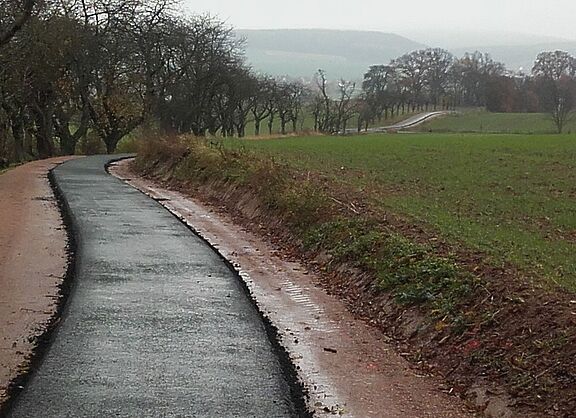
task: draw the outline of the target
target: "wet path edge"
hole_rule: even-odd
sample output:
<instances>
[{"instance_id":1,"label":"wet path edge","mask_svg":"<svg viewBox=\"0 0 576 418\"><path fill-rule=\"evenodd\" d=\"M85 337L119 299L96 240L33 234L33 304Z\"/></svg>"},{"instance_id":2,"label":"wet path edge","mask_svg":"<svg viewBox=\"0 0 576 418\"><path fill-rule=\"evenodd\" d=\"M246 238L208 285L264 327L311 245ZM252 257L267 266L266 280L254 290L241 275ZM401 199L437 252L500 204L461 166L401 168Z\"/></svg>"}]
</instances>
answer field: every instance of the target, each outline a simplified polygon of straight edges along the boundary
<instances>
[{"instance_id":1,"label":"wet path edge","mask_svg":"<svg viewBox=\"0 0 576 418\"><path fill-rule=\"evenodd\" d=\"M273 330L267 329L240 281L218 255L184 225L156 202L106 173L104 166L119 157L98 156L69 162L54 170L53 177L68 208L76 244L76 270L74 287L58 331L42 362L14 404L9 417L110 416L227 416L282 417L303 415L299 394L278 354L278 346L273 343Z\"/></svg>"}]
</instances>

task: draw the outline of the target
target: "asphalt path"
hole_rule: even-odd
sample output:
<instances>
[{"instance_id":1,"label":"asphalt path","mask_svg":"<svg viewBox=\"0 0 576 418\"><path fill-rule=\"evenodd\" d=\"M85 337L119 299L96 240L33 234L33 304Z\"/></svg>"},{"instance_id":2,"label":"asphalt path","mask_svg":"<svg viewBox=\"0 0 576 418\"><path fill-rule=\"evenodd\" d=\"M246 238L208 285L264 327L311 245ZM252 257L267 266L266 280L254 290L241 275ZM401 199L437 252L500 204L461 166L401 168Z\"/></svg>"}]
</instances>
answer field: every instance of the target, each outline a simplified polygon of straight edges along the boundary
<instances>
[{"instance_id":1,"label":"asphalt path","mask_svg":"<svg viewBox=\"0 0 576 418\"><path fill-rule=\"evenodd\" d=\"M104 167L111 157L97 156L67 162L54 170L55 180L68 206L76 239L76 265L75 284L64 316L52 343L43 360L16 401L8 416L16 417L286 417L298 415L290 394L290 387L261 318L235 275L210 247L155 201L106 173Z\"/></svg>"},{"instance_id":2,"label":"asphalt path","mask_svg":"<svg viewBox=\"0 0 576 418\"><path fill-rule=\"evenodd\" d=\"M417 126L431 119L442 116L455 113L452 111L435 111L433 112L427 112L418 114L404 120L393 125L381 127L369 128L367 130L363 130L359 133L384 133L389 131L393 131L407 129L412 127ZM345 133L352 134L358 133L357 129L347 129Z\"/></svg>"}]
</instances>

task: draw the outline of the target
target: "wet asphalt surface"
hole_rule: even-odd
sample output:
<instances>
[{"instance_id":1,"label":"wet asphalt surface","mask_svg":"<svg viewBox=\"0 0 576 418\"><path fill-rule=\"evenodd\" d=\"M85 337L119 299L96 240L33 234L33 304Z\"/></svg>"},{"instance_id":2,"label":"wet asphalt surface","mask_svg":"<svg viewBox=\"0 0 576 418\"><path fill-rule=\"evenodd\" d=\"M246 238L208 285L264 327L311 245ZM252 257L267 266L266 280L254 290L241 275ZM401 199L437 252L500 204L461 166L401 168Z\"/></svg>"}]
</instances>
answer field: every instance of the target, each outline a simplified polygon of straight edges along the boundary
<instances>
[{"instance_id":1,"label":"wet asphalt surface","mask_svg":"<svg viewBox=\"0 0 576 418\"><path fill-rule=\"evenodd\" d=\"M8 416L17 417L281 417L297 416L290 394L290 387L258 313L244 291L237 277L209 247L156 202L106 173L104 167L110 157L98 156L68 162L54 170L55 180L69 206L77 247L75 283L62 322L44 359L18 398Z\"/></svg>"}]
</instances>

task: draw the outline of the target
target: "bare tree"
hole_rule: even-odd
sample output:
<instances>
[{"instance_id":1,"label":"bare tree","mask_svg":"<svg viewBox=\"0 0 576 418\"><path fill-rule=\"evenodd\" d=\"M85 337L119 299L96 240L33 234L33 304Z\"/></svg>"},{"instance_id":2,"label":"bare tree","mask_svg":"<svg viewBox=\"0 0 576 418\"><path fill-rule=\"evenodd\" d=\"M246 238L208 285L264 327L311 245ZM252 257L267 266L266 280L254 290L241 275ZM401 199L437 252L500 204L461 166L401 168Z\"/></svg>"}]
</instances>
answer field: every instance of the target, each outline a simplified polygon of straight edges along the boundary
<instances>
[{"instance_id":1,"label":"bare tree","mask_svg":"<svg viewBox=\"0 0 576 418\"><path fill-rule=\"evenodd\" d=\"M545 78L540 78L537 82L541 104L544 110L548 113L554 124L558 133L562 133L567 123L573 115L573 112L576 107L576 80L567 76L563 76L557 80Z\"/></svg>"},{"instance_id":2,"label":"bare tree","mask_svg":"<svg viewBox=\"0 0 576 418\"><path fill-rule=\"evenodd\" d=\"M489 80L495 77L504 75L506 69L502 63L493 60L488 54L484 54L477 51L473 53L467 53L461 58L455 61L452 71L453 90L460 103L464 105L481 106L486 105L486 91Z\"/></svg>"},{"instance_id":3,"label":"bare tree","mask_svg":"<svg viewBox=\"0 0 576 418\"><path fill-rule=\"evenodd\" d=\"M0 10L6 11L10 11L14 14L10 16L3 16L3 13L0 13L0 47L8 43L24 26L31 18L35 7L37 3L37 0L5 0L0 3Z\"/></svg>"},{"instance_id":4,"label":"bare tree","mask_svg":"<svg viewBox=\"0 0 576 418\"><path fill-rule=\"evenodd\" d=\"M436 110L446 92L450 79L451 72L454 61L453 55L447 51L439 48L425 49L423 53L427 62L425 71L426 79L426 83L429 93L430 99L435 110Z\"/></svg>"},{"instance_id":5,"label":"bare tree","mask_svg":"<svg viewBox=\"0 0 576 418\"><path fill-rule=\"evenodd\" d=\"M366 126L377 119L381 121L382 117L388 120L389 110L393 107L395 102L399 99L398 88L397 69L391 65L375 65L370 67L367 73L365 73L362 85L365 103L364 110L362 113L362 119Z\"/></svg>"},{"instance_id":6,"label":"bare tree","mask_svg":"<svg viewBox=\"0 0 576 418\"><path fill-rule=\"evenodd\" d=\"M424 99L423 94L426 83L427 69L428 62L423 49L406 54L393 61L393 65L398 69L401 79L400 83L404 86L412 103L412 109L421 108L425 100Z\"/></svg>"},{"instance_id":7,"label":"bare tree","mask_svg":"<svg viewBox=\"0 0 576 418\"><path fill-rule=\"evenodd\" d=\"M557 133L562 133L566 123L572 115L572 113L576 105L576 58L565 52L559 51L552 52L543 52L539 54L532 69L532 73L536 80L538 87L540 99L545 109L549 114L557 129Z\"/></svg>"},{"instance_id":8,"label":"bare tree","mask_svg":"<svg viewBox=\"0 0 576 418\"><path fill-rule=\"evenodd\" d=\"M551 110L550 114L555 125L558 133L562 133L566 124L574 115L574 110L576 106L576 84L574 80L567 77L559 80L557 84L557 89L555 93L556 96L554 101L555 106Z\"/></svg>"},{"instance_id":9,"label":"bare tree","mask_svg":"<svg viewBox=\"0 0 576 418\"><path fill-rule=\"evenodd\" d=\"M341 79L338 84L338 89L339 95L338 99L335 103L336 114L335 119L335 123L331 130L336 133L345 133L346 131L348 121L352 118L356 110L354 104L353 98L356 88L356 83Z\"/></svg>"},{"instance_id":10,"label":"bare tree","mask_svg":"<svg viewBox=\"0 0 576 418\"><path fill-rule=\"evenodd\" d=\"M276 91L276 109L280 122L280 132L283 136L287 134L286 127L289 121L292 109L292 97L291 97L293 93L291 84L285 81L278 82L278 87Z\"/></svg>"},{"instance_id":11,"label":"bare tree","mask_svg":"<svg viewBox=\"0 0 576 418\"><path fill-rule=\"evenodd\" d=\"M301 120L304 103L305 98L309 96L309 92L301 82L298 81L290 83L289 95L290 109L288 117L292 125L292 131L297 133L298 129L298 121Z\"/></svg>"},{"instance_id":12,"label":"bare tree","mask_svg":"<svg viewBox=\"0 0 576 418\"><path fill-rule=\"evenodd\" d=\"M541 52L537 57L532 70L532 74L537 77L542 77L553 80L559 80L562 76L575 77L576 75L576 58L575 58L566 52L562 51Z\"/></svg>"},{"instance_id":13,"label":"bare tree","mask_svg":"<svg viewBox=\"0 0 576 418\"><path fill-rule=\"evenodd\" d=\"M318 130L322 132L329 132L332 122L333 117L332 112L331 99L328 93L328 83L325 71L321 69L316 72L315 79L318 92L316 101L319 105L316 125L318 126Z\"/></svg>"},{"instance_id":14,"label":"bare tree","mask_svg":"<svg viewBox=\"0 0 576 418\"><path fill-rule=\"evenodd\" d=\"M258 77L256 80L256 88L253 93L254 97L252 108L250 109L254 122L255 136L260 136L261 123L270 116L271 110L270 103L273 99L274 81L268 77Z\"/></svg>"},{"instance_id":15,"label":"bare tree","mask_svg":"<svg viewBox=\"0 0 576 418\"><path fill-rule=\"evenodd\" d=\"M161 104L157 111L163 127L178 132L191 132L199 136L220 131L228 135L234 130L233 115L236 106L230 96L236 91L234 84L234 75L242 65L242 60L239 52L241 44L234 36L230 28L209 16L197 16L191 19L180 20L173 23L174 31L166 55L164 71L167 82L162 89Z\"/></svg>"}]
</instances>

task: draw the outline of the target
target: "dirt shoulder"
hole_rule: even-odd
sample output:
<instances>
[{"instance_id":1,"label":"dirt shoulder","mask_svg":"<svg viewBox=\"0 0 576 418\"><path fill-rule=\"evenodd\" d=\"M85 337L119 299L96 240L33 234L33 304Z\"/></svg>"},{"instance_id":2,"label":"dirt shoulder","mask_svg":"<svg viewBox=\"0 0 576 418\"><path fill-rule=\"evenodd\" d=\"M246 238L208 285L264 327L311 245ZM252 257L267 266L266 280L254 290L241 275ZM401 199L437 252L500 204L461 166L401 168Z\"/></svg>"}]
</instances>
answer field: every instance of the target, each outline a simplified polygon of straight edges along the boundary
<instances>
[{"instance_id":1,"label":"dirt shoulder","mask_svg":"<svg viewBox=\"0 0 576 418\"><path fill-rule=\"evenodd\" d=\"M351 314L342 300L328 294L320 285L321 277L307 266L289 257L276 245L264 236L250 231L227 211L196 196L192 197L166 189L131 172L126 161L111 168L111 172L154 198L189 225L223 255L240 273L260 309L278 330L282 346L287 349L309 394L309 407L314 410L316 416L342 415L352 417L473 417L463 401L449 394L450 390L441 380L412 367L397 351L395 344L372 326Z\"/></svg>"},{"instance_id":2,"label":"dirt shoulder","mask_svg":"<svg viewBox=\"0 0 576 418\"><path fill-rule=\"evenodd\" d=\"M34 350L39 339L55 319L60 293L60 288L67 269L67 236L57 204L47 176L50 169L69 158L62 157L29 163L8 171L0 176L0 358L0 410L7 400L10 383L27 371Z\"/></svg>"}]
</instances>

